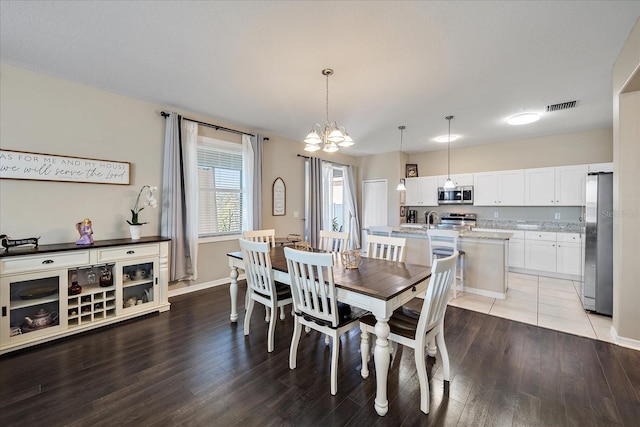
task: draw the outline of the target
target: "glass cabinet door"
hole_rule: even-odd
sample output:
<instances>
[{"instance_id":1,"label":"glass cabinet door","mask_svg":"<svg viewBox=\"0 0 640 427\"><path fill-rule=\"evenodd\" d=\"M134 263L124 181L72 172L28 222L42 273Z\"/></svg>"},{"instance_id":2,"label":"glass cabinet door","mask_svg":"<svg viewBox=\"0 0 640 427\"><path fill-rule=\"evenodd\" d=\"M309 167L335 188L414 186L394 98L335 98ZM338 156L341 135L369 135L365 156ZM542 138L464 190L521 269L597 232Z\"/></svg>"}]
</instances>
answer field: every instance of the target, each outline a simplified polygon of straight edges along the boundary
<instances>
[{"instance_id":1,"label":"glass cabinet door","mask_svg":"<svg viewBox=\"0 0 640 427\"><path fill-rule=\"evenodd\" d=\"M49 334L53 328L59 329L61 322L61 302L60 297L62 289L66 289L66 270L41 273L26 274L3 278L1 284L2 292L8 292L8 299L6 293L3 297L2 312L2 341L21 341Z\"/></svg>"},{"instance_id":2,"label":"glass cabinet door","mask_svg":"<svg viewBox=\"0 0 640 427\"><path fill-rule=\"evenodd\" d=\"M135 263L131 263L120 265L120 270L122 282L122 293L119 299L120 307L124 310L134 310L147 308L157 305L157 287L158 279L156 275L158 270L156 263L152 260L145 261L143 260Z\"/></svg>"}]
</instances>

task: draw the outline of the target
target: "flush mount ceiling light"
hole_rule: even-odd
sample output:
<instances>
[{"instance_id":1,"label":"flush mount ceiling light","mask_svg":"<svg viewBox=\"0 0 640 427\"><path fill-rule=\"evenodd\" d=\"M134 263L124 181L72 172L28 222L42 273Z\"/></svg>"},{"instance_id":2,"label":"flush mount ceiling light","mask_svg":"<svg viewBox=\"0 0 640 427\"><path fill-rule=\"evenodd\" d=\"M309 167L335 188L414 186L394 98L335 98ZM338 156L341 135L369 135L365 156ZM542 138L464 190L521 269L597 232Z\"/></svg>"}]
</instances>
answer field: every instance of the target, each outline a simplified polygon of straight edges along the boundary
<instances>
[{"instance_id":1,"label":"flush mount ceiling light","mask_svg":"<svg viewBox=\"0 0 640 427\"><path fill-rule=\"evenodd\" d=\"M403 132L406 127L406 126L402 125L404 126L400 126L397 128L401 131L400 146L399 159L400 157L400 173L402 173L402 150ZM406 191L405 181L401 178L399 183L396 189L398 191Z\"/></svg>"},{"instance_id":2,"label":"flush mount ceiling light","mask_svg":"<svg viewBox=\"0 0 640 427\"><path fill-rule=\"evenodd\" d=\"M444 135L434 138L433 140L440 143L446 143L450 141L456 141L459 137L459 135Z\"/></svg>"},{"instance_id":3,"label":"flush mount ceiling light","mask_svg":"<svg viewBox=\"0 0 640 427\"><path fill-rule=\"evenodd\" d=\"M450 154L451 132L451 120L455 116L448 116L444 118L449 122L448 125L448 136L449 134L448 143L448 170L447 179L444 184L444 189L452 189L456 188L456 184L451 180L450 175Z\"/></svg>"},{"instance_id":4,"label":"flush mount ceiling light","mask_svg":"<svg viewBox=\"0 0 640 427\"><path fill-rule=\"evenodd\" d=\"M344 127L337 125L335 121L329 122L329 76L333 74L333 69L323 69L322 73L326 78L326 120L323 128L318 122L313 125L311 130L304 141L306 144L304 150L312 152L322 149L326 152L335 152L339 150L338 146L343 147L348 147L354 145L354 142L346 131Z\"/></svg>"},{"instance_id":5,"label":"flush mount ceiling light","mask_svg":"<svg viewBox=\"0 0 640 427\"><path fill-rule=\"evenodd\" d=\"M528 113L523 113L512 116L506 122L511 125L522 125L532 123L537 121L541 118L540 114L531 112L526 112Z\"/></svg>"}]
</instances>

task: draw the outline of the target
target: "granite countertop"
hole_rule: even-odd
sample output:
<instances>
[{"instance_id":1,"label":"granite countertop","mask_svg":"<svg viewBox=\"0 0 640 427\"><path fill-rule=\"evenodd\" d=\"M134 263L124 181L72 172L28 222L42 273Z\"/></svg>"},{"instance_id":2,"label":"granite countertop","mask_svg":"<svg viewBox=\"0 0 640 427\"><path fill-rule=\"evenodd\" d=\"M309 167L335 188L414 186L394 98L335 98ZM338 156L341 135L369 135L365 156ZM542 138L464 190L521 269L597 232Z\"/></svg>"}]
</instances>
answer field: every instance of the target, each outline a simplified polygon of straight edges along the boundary
<instances>
[{"instance_id":1,"label":"granite countertop","mask_svg":"<svg viewBox=\"0 0 640 427\"><path fill-rule=\"evenodd\" d=\"M477 221L476 228L488 229L505 230L539 231L552 232L584 233L584 222L539 221L504 220L496 220L484 219Z\"/></svg>"},{"instance_id":2,"label":"granite countertop","mask_svg":"<svg viewBox=\"0 0 640 427\"><path fill-rule=\"evenodd\" d=\"M496 232L472 231L461 231L459 237L461 239L469 238L476 239L499 240L507 240L511 237L512 233ZM416 238L428 238L426 229L422 228L393 228L392 236Z\"/></svg>"}]
</instances>

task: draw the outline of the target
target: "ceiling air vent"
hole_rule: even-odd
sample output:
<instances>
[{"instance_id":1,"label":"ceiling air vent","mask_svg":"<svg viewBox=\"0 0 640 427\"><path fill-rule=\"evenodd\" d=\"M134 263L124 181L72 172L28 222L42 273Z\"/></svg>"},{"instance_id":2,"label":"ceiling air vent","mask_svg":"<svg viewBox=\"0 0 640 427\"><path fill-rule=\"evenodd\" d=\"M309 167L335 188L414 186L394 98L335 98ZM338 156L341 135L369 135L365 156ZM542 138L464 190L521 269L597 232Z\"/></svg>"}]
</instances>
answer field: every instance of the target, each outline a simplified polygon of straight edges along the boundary
<instances>
[{"instance_id":1,"label":"ceiling air vent","mask_svg":"<svg viewBox=\"0 0 640 427\"><path fill-rule=\"evenodd\" d=\"M576 107L577 103L576 99L575 101L571 101L549 105L545 108L547 112L551 112L568 109Z\"/></svg>"}]
</instances>

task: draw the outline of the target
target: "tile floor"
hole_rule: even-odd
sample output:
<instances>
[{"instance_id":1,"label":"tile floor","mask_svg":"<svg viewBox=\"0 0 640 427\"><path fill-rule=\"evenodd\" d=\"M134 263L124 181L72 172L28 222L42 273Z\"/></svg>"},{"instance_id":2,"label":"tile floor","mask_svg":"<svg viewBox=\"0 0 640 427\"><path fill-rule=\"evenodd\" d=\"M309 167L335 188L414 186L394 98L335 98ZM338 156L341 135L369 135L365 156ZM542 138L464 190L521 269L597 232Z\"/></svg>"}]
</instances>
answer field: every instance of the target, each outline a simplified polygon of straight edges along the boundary
<instances>
[{"instance_id":1,"label":"tile floor","mask_svg":"<svg viewBox=\"0 0 640 427\"><path fill-rule=\"evenodd\" d=\"M450 301L450 305L539 326L603 341L612 342L610 331L612 321L610 317L590 314L583 309L580 299L580 290L581 282L515 273L509 273L509 287L506 300L496 299L462 292L458 292L457 298Z\"/></svg>"}]
</instances>

